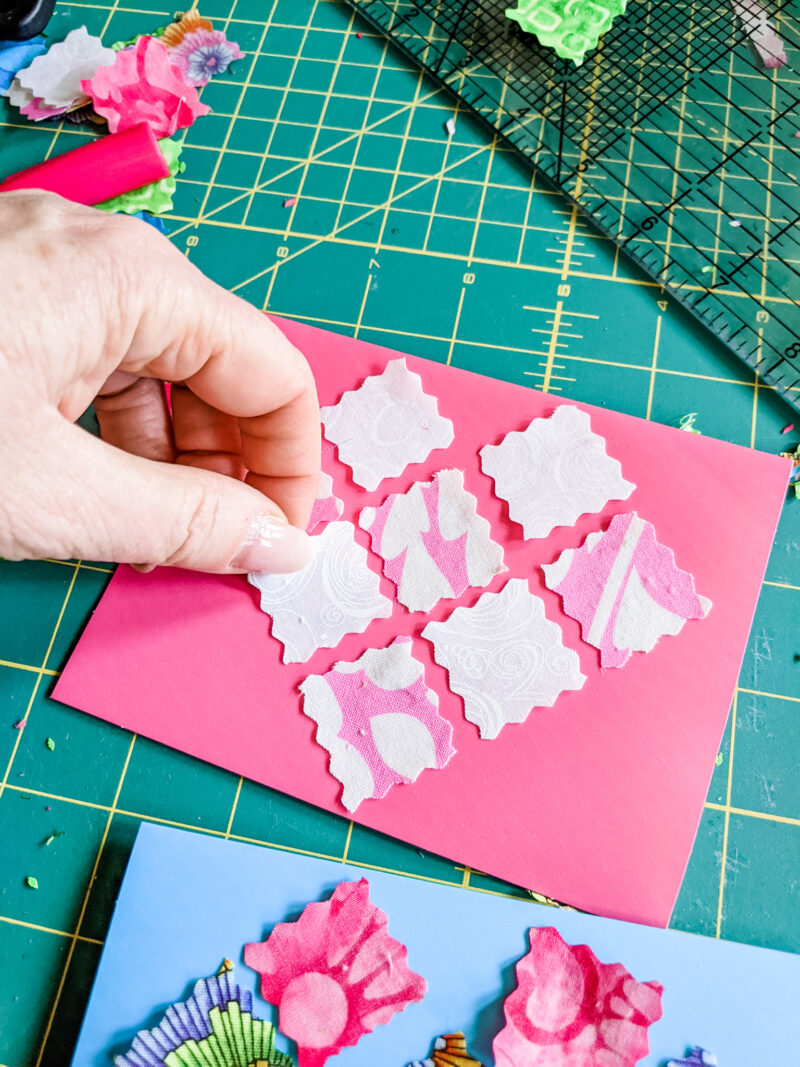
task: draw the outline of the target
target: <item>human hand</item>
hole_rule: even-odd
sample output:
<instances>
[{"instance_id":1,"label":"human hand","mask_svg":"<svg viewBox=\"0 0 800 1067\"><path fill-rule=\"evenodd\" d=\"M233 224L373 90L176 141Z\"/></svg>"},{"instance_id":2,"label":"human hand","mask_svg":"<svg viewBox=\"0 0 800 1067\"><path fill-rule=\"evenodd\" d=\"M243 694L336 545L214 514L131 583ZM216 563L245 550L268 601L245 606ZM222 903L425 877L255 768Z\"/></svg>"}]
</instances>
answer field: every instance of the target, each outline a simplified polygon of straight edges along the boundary
<instances>
[{"instance_id":1,"label":"human hand","mask_svg":"<svg viewBox=\"0 0 800 1067\"><path fill-rule=\"evenodd\" d=\"M155 230L135 220L76 206L49 193L0 193L0 555L10 559L53 557L113 560L148 567L165 564L213 572L290 571L303 567L310 557L310 541L304 531L317 489L320 463L319 409L313 379L305 359L264 315L207 279ZM73 424L94 400L103 441ZM173 382L169 416L163 381Z\"/></svg>"}]
</instances>

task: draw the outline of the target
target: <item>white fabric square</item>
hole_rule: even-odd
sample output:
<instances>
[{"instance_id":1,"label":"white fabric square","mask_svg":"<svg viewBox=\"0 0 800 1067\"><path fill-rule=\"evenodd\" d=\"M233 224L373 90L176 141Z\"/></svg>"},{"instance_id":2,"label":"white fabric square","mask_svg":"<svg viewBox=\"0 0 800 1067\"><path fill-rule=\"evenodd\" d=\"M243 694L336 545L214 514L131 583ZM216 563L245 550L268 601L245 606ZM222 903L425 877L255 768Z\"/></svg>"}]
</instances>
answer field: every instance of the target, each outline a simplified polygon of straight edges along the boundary
<instances>
[{"instance_id":1,"label":"white fabric square","mask_svg":"<svg viewBox=\"0 0 800 1067\"><path fill-rule=\"evenodd\" d=\"M499 593L484 593L473 607L457 607L445 622L430 622L421 634L434 645L434 660L448 671L450 689L463 698L466 718L478 726L482 738L495 739L505 723L523 723L534 707L552 707L561 692L581 689L586 679L581 672L578 654L563 645L560 627L547 619L541 599L531 593L525 579L510 579Z\"/></svg>"},{"instance_id":2,"label":"white fabric square","mask_svg":"<svg viewBox=\"0 0 800 1067\"><path fill-rule=\"evenodd\" d=\"M303 711L318 724L316 741L330 752L330 771L343 785L342 804L353 812L364 799L384 797L393 785L412 783L424 768L442 768L455 753L452 744L452 726L439 712L437 695L425 685L423 665L413 657L411 638L403 636L396 639L388 648L368 650L355 662L338 662L326 674L309 676L299 685L304 697Z\"/></svg>"},{"instance_id":3,"label":"white fabric square","mask_svg":"<svg viewBox=\"0 0 800 1067\"><path fill-rule=\"evenodd\" d=\"M326 438L337 445L339 458L351 468L354 482L369 490L374 490L383 479L400 475L408 464L423 462L433 449L449 447L453 440L453 426L449 420L439 415L436 398L424 393L420 376L408 369L404 357L389 362L382 374L368 377L358 389L345 392L338 403L320 410Z\"/></svg>"},{"instance_id":4,"label":"white fabric square","mask_svg":"<svg viewBox=\"0 0 800 1067\"><path fill-rule=\"evenodd\" d=\"M547 537L555 527L573 525L581 514L601 511L610 500L626 500L636 487L623 478L620 463L607 455L605 439L592 431L588 414L573 405L562 405L548 418L535 418L523 432L511 431L499 445L485 445L480 452L482 470L494 479L496 495L508 502L510 519L522 525L525 539Z\"/></svg>"},{"instance_id":5,"label":"white fabric square","mask_svg":"<svg viewBox=\"0 0 800 1067\"><path fill-rule=\"evenodd\" d=\"M270 574L258 572L248 575L248 581L261 592L260 608L272 617L272 635L284 644L283 663L304 662L320 647L333 648L348 633L362 633L373 619L388 617L392 611L392 602L379 591L380 578L367 566L367 550L354 540L355 529L350 522L330 522L315 540L315 551L311 562L301 571L289 574Z\"/></svg>"},{"instance_id":6,"label":"white fabric square","mask_svg":"<svg viewBox=\"0 0 800 1067\"><path fill-rule=\"evenodd\" d=\"M463 471L445 470L437 473L431 482L414 484L405 494L391 494L379 508L364 508L359 515L359 525L370 532L373 550L384 559L384 572L397 586L397 599L411 611L428 610L442 598L458 598L469 586L480 587L487 585L495 575L505 570L502 548L491 539L489 522L476 513L477 499L463 487Z\"/></svg>"}]
</instances>

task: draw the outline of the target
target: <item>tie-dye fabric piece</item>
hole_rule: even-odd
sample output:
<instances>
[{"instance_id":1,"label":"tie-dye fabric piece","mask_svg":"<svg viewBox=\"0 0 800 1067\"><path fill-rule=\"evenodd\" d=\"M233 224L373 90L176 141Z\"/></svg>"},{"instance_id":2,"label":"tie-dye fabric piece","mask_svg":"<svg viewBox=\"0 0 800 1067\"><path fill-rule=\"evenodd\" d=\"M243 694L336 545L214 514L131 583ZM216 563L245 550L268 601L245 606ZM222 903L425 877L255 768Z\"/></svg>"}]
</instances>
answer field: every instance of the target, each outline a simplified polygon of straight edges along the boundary
<instances>
[{"instance_id":1,"label":"tie-dye fabric piece","mask_svg":"<svg viewBox=\"0 0 800 1067\"><path fill-rule=\"evenodd\" d=\"M495 739L505 724L524 722L533 708L551 707L564 690L579 690L587 678L581 673L578 654L564 646L560 627L546 618L542 601L530 591L525 579L510 579L499 593L484 593L473 607L459 607L443 622L430 622L421 635L433 643L435 661L448 670L450 689L462 697L466 718L478 726L482 738Z\"/></svg>"},{"instance_id":2,"label":"tie-dye fabric piece","mask_svg":"<svg viewBox=\"0 0 800 1067\"><path fill-rule=\"evenodd\" d=\"M480 452L482 470L494 479L496 494L508 503L510 519L522 525L525 539L547 537L555 527L573 525L581 514L601 511L610 500L626 500L636 487L623 478L620 463L607 455L604 438L592 432L588 413L570 405L562 405L548 418L535 418L524 432L509 432L499 445L485 445Z\"/></svg>"},{"instance_id":3,"label":"tie-dye fabric piece","mask_svg":"<svg viewBox=\"0 0 800 1067\"><path fill-rule=\"evenodd\" d=\"M381 374L367 377L359 389L345 392L337 404L321 408L321 415L326 439L337 445L339 458L351 468L354 482L369 490L374 490L384 478L399 476L408 464L423 462L434 449L449 447L454 438L453 425L449 420L439 415L436 399L424 392L420 375L408 370L404 357L390 362Z\"/></svg>"},{"instance_id":4,"label":"tie-dye fabric piece","mask_svg":"<svg viewBox=\"0 0 800 1067\"><path fill-rule=\"evenodd\" d=\"M384 797L393 785L412 783L425 768L442 768L455 753L452 743L452 726L439 712L437 695L425 685L423 665L413 657L411 637L399 637L387 648L380 650L370 649L354 662L338 662L327 674L308 676L300 686L304 699L303 711L317 723L316 741L330 753L330 773L343 784L341 803L350 811L355 811L363 799Z\"/></svg>"},{"instance_id":5,"label":"tie-dye fabric piece","mask_svg":"<svg viewBox=\"0 0 800 1067\"><path fill-rule=\"evenodd\" d=\"M426 991L425 978L409 969L406 947L388 935L386 914L369 901L369 883L365 880L339 883L329 901L308 904L296 922L279 923L265 941L244 945L244 962L261 975L261 996L279 1009L279 1031L297 1043L298 1067L321 1067L344 1048L355 1045L378 1025L389 1023L395 1013L422 999Z\"/></svg>"},{"instance_id":6,"label":"tie-dye fabric piece","mask_svg":"<svg viewBox=\"0 0 800 1067\"><path fill-rule=\"evenodd\" d=\"M330 522L314 540L314 554L308 565L299 572L287 574L251 573L247 580L260 591L260 609L272 617L272 636L284 644L283 663L304 662L320 647L334 648L347 633L363 633L373 619L389 617L392 610L392 602L380 592L380 577L368 567L367 550L354 540L355 529L350 522Z\"/></svg>"},{"instance_id":7,"label":"tie-dye fabric piece","mask_svg":"<svg viewBox=\"0 0 800 1067\"><path fill-rule=\"evenodd\" d=\"M656 981L643 983L635 980L622 964L602 964L587 945L570 946L553 927L529 930L531 950L516 966L518 987L506 1000L504 1006L506 1025L494 1040L493 1049L496 1067L632 1067L649 1052L648 1027L661 1017L663 987Z\"/></svg>"},{"instance_id":8,"label":"tie-dye fabric piece","mask_svg":"<svg viewBox=\"0 0 800 1067\"><path fill-rule=\"evenodd\" d=\"M127 1053L114 1056L114 1067L183 1067L188 1064L201 1065L226 1063L226 1067L295 1067L292 1057L275 1049L275 1029L270 1023L253 1017L252 994L235 984L232 966L228 963L228 967L215 976L200 980L195 984L192 995L188 1000L170 1005L156 1028L139 1031Z\"/></svg>"},{"instance_id":9,"label":"tie-dye fabric piece","mask_svg":"<svg viewBox=\"0 0 800 1067\"><path fill-rule=\"evenodd\" d=\"M431 482L414 484L405 494L391 494L380 508L365 508L359 515L359 525L370 532L373 550L384 559L384 573L397 585L397 599L411 611L427 611L441 599L458 597L468 586L483 587L504 570L502 548L491 539L489 523L476 513L477 499L464 489L462 471L446 470L437 473Z\"/></svg>"},{"instance_id":10,"label":"tie-dye fabric piece","mask_svg":"<svg viewBox=\"0 0 800 1067\"><path fill-rule=\"evenodd\" d=\"M687 620L704 618L712 606L710 600L696 594L693 576L678 568L671 550L657 542L654 526L633 512L614 517L605 533L596 532L589 535L580 549L566 549L553 564L543 566L546 585L561 596L565 613L580 622L583 639L600 650L602 667L619 667L625 665L633 651L651 652L661 636L678 634Z\"/></svg>"},{"instance_id":11,"label":"tie-dye fabric piece","mask_svg":"<svg viewBox=\"0 0 800 1067\"><path fill-rule=\"evenodd\" d=\"M689 1053L686 1058L668 1060L666 1067L718 1067L718 1061L716 1055L696 1045Z\"/></svg>"},{"instance_id":12,"label":"tie-dye fabric piece","mask_svg":"<svg viewBox=\"0 0 800 1067\"><path fill-rule=\"evenodd\" d=\"M310 534L321 524L337 520L343 514L343 502L335 495L331 476L322 471L320 478L318 493L313 505L311 515L305 532Z\"/></svg>"}]
</instances>

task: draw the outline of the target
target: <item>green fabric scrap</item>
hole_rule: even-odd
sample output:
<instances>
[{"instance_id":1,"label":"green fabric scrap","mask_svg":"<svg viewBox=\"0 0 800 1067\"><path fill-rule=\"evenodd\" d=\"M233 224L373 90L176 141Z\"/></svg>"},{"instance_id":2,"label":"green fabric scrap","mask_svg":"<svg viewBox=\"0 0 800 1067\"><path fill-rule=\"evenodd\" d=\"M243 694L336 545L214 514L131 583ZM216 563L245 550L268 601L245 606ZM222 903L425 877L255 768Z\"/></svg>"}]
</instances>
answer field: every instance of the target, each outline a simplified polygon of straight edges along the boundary
<instances>
[{"instance_id":1,"label":"green fabric scrap","mask_svg":"<svg viewBox=\"0 0 800 1067\"><path fill-rule=\"evenodd\" d=\"M25 885L31 889L38 890L39 886L38 879L34 876L30 875L25 878Z\"/></svg>"},{"instance_id":2,"label":"green fabric scrap","mask_svg":"<svg viewBox=\"0 0 800 1067\"><path fill-rule=\"evenodd\" d=\"M164 1067L204 1067L224 1063L228 1067L295 1067L291 1056L276 1050L274 1042L276 1029L267 1021L255 1019L251 1014L242 1011L238 1003L232 1000L223 1011L217 1005L209 1011L208 1020L212 1033L199 1041L190 1039L182 1043L180 1047L168 1053L164 1059Z\"/></svg>"},{"instance_id":3,"label":"green fabric scrap","mask_svg":"<svg viewBox=\"0 0 800 1067\"><path fill-rule=\"evenodd\" d=\"M610 28L614 18L625 12L627 0L567 0L518 0L518 8L509 8L504 12L508 18L518 22L522 29L536 36L541 44L554 50L559 57L572 60L577 66L581 64L587 52L597 46L600 36Z\"/></svg>"},{"instance_id":4,"label":"green fabric scrap","mask_svg":"<svg viewBox=\"0 0 800 1067\"><path fill-rule=\"evenodd\" d=\"M127 40L115 42L109 46L113 51L119 51L126 48L134 46L141 37L146 36L157 38L163 36L168 27L166 25L144 33L139 33Z\"/></svg>"},{"instance_id":5,"label":"green fabric scrap","mask_svg":"<svg viewBox=\"0 0 800 1067\"><path fill-rule=\"evenodd\" d=\"M169 176L133 191L110 199L95 205L100 210L112 213L121 212L128 214L135 214L140 211L146 211L154 215L161 215L171 210L173 206L172 197L176 189L176 176L183 171L184 165L179 160L184 142L165 137L157 142L171 171Z\"/></svg>"},{"instance_id":6,"label":"green fabric scrap","mask_svg":"<svg viewBox=\"0 0 800 1067\"><path fill-rule=\"evenodd\" d=\"M53 738L47 737L45 742L46 746L49 751L55 751L55 742Z\"/></svg>"}]
</instances>

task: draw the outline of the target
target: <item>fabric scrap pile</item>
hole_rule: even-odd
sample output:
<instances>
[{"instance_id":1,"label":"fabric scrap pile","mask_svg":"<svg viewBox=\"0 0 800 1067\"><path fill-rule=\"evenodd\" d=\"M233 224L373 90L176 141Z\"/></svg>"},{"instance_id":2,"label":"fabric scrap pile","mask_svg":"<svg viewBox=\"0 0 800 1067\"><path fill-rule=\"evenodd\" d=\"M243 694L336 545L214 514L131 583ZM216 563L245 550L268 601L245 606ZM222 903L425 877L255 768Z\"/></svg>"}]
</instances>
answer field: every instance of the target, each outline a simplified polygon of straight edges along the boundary
<instances>
[{"instance_id":1,"label":"fabric scrap pile","mask_svg":"<svg viewBox=\"0 0 800 1067\"><path fill-rule=\"evenodd\" d=\"M173 135L191 126L196 119L209 113L210 108L201 102L198 91L214 77L224 72L245 53L195 10L179 16L169 25L108 46L82 26L70 31L64 39L49 46L41 35L25 42L0 42L0 93L27 118L36 123L51 120L87 125L112 134L146 123L154 133L171 172L168 177L97 205L102 210L137 215L163 229L157 218L172 209L177 176L185 167L180 161L182 142Z\"/></svg>"}]
</instances>

